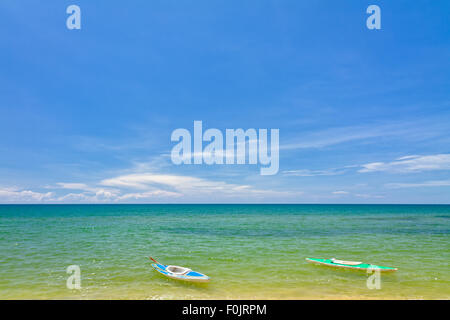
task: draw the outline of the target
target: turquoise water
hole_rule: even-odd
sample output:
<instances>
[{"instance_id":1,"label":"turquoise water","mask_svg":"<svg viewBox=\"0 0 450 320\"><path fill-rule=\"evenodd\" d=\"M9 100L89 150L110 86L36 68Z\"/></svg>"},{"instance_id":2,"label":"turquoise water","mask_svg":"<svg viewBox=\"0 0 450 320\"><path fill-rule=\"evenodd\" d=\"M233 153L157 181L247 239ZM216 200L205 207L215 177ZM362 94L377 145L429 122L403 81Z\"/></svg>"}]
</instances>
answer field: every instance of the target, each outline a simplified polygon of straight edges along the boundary
<instances>
[{"instance_id":1,"label":"turquoise water","mask_svg":"<svg viewBox=\"0 0 450 320\"><path fill-rule=\"evenodd\" d=\"M322 299L372 298L379 299L450 299L450 206L426 205L0 205L0 299L305 299L309 298ZM366 283L368 275L363 272L336 270L306 263L306 257L347 259L400 268L397 273L381 276L381 289L368 289ZM208 275L213 279L209 284L188 284L164 278L150 268L149 254L163 263L185 266ZM66 268L70 265L80 265L82 290L66 289Z\"/></svg>"}]
</instances>

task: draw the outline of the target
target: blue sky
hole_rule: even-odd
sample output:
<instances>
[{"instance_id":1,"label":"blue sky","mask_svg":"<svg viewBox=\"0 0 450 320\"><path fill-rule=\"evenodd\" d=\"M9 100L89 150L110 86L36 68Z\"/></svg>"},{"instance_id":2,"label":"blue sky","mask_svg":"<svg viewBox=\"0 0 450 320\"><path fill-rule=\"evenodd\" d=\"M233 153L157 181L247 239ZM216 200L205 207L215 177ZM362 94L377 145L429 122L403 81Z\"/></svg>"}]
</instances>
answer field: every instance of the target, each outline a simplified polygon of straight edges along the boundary
<instances>
[{"instance_id":1,"label":"blue sky","mask_svg":"<svg viewBox=\"0 0 450 320\"><path fill-rule=\"evenodd\" d=\"M0 203L213 203L450 203L450 26L448 16L450 5L448 1L221 1L70 1L54 0L46 2L1 0L0 10ZM178 128L193 129L193 120L202 120L205 128L276 128L280 130L280 169L277 175L261 177L258 165L173 165L169 156L174 143L170 141L171 132ZM82 14L82 30L68 30L66 8L72 4L80 6ZM381 7L381 30L368 30L366 9L371 3Z\"/></svg>"}]
</instances>

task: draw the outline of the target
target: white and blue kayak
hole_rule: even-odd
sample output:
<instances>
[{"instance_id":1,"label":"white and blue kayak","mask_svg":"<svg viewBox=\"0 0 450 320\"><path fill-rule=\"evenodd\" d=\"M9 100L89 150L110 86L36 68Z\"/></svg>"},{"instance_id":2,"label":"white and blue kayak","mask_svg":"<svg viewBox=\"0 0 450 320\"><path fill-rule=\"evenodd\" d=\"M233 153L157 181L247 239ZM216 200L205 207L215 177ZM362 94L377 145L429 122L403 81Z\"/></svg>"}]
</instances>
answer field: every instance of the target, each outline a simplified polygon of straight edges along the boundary
<instances>
[{"instance_id":1,"label":"white and blue kayak","mask_svg":"<svg viewBox=\"0 0 450 320\"><path fill-rule=\"evenodd\" d=\"M179 280L193 282L209 282L210 278L203 274L184 267L172 265L165 265L161 264L152 258L149 258L156 263L151 264L154 269L161 274L169 278Z\"/></svg>"}]
</instances>

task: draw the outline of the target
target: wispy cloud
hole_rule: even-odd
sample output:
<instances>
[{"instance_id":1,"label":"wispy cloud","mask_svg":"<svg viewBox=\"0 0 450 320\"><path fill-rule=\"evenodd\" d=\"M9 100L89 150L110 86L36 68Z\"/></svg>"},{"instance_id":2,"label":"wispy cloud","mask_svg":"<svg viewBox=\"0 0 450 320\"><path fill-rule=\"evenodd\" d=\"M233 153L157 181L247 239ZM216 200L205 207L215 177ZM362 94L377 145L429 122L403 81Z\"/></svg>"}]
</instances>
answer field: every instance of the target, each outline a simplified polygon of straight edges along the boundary
<instances>
[{"instance_id":1,"label":"wispy cloud","mask_svg":"<svg viewBox=\"0 0 450 320\"><path fill-rule=\"evenodd\" d=\"M165 198L182 197L183 195L179 193L161 190L158 190L154 191L143 192L133 193L129 193L122 195L118 196L115 200L118 201L139 200L151 199L160 198Z\"/></svg>"},{"instance_id":2,"label":"wispy cloud","mask_svg":"<svg viewBox=\"0 0 450 320\"><path fill-rule=\"evenodd\" d=\"M56 183L57 187L64 189L81 190L92 191L93 189L83 183ZM50 188L49 186L48 188Z\"/></svg>"},{"instance_id":3,"label":"wispy cloud","mask_svg":"<svg viewBox=\"0 0 450 320\"><path fill-rule=\"evenodd\" d=\"M392 172L396 172L400 173L405 172L417 172L433 170L450 170L450 154L438 154L434 155L427 155L423 156L419 155L412 155L399 158L391 162L374 162L362 165L359 171L363 173L368 172L375 172L379 171Z\"/></svg>"},{"instance_id":4,"label":"wispy cloud","mask_svg":"<svg viewBox=\"0 0 450 320\"><path fill-rule=\"evenodd\" d=\"M358 193L354 195L357 196L355 197L368 199L372 198L377 199L385 198L385 196L384 195L372 194L362 194Z\"/></svg>"},{"instance_id":5,"label":"wispy cloud","mask_svg":"<svg viewBox=\"0 0 450 320\"><path fill-rule=\"evenodd\" d=\"M360 140L371 139L386 136L397 136L405 134L411 130L410 125L406 124L390 123L386 124L376 124L360 126L355 126L337 127L311 132L307 132L297 141L285 144L284 143L279 149L296 149L321 148L348 142Z\"/></svg>"},{"instance_id":6,"label":"wispy cloud","mask_svg":"<svg viewBox=\"0 0 450 320\"><path fill-rule=\"evenodd\" d=\"M302 177L319 176L330 176L343 174L356 171L360 173L378 172L397 173L416 173L424 171L441 170L450 170L450 154L438 154L434 155L410 155L401 157L389 162L375 162L359 165L350 165L339 168L335 168L318 170L303 169L282 171L283 174L287 176L298 176Z\"/></svg>"},{"instance_id":7,"label":"wispy cloud","mask_svg":"<svg viewBox=\"0 0 450 320\"><path fill-rule=\"evenodd\" d=\"M386 187L395 189L396 188L407 188L428 187L441 187L450 186L450 180L437 180L435 181L428 181L416 183L391 183L385 184Z\"/></svg>"},{"instance_id":8,"label":"wispy cloud","mask_svg":"<svg viewBox=\"0 0 450 320\"><path fill-rule=\"evenodd\" d=\"M325 130L320 131L307 134L299 141L285 144L281 145L280 149L284 150L297 149L320 148L352 141L365 139L377 137L383 135L383 132L380 130L367 130L367 128L359 127L346 127L344 128L337 128Z\"/></svg>"},{"instance_id":9,"label":"wispy cloud","mask_svg":"<svg viewBox=\"0 0 450 320\"><path fill-rule=\"evenodd\" d=\"M301 169L297 170L289 170L281 172L285 175L290 176L300 176L304 177L311 176L327 176L343 174L346 171L343 169L336 169L318 170Z\"/></svg>"},{"instance_id":10,"label":"wispy cloud","mask_svg":"<svg viewBox=\"0 0 450 320\"><path fill-rule=\"evenodd\" d=\"M221 184L210 184L205 180L198 178L186 176L182 176L162 174L142 173L135 173L102 180L99 184L106 186L140 189L147 189L151 186L164 185L176 188L177 187L187 187L191 188L200 187L216 187Z\"/></svg>"},{"instance_id":11,"label":"wispy cloud","mask_svg":"<svg viewBox=\"0 0 450 320\"><path fill-rule=\"evenodd\" d=\"M349 192L340 190L341 191L333 191L332 194L339 195L345 195L349 194Z\"/></svg>"},{"instance_id":12,"label":"wispy cloud","mask_svg":"<svg viewBox=\"0 0 450 320\"><path fill-rule=\"evenodd\" d=\"M129 189L135 189L154 192L158 190L168 192L167 195L180 196L218 195L219 194L223 196L230 195L242 196L245 195L288 195L288 192L256 189L249 185L235 184L189 176L163 174L143 173L135 173L102 180L100 184L105 186ZM300 192L295 193L300 195Z\"/></svg>"},{"instance_id":13,"label":"wispy cloud","mask_svg":"<svg viewBox=\"0 0 450 320\"><path fill-rule=\"evenodd\" d=\"M356 193L340 190L331 192L334 196L338 197L345 196L345 198L354 197L354 198L373 199L381 199L386 197L383 195L378 194L360 193Z\"/></svg>"},{"instance_id":14,"label":"wispy cloud","mask_svg":"<svg viewBox=\"0 0 450 320\"><path fill-rule=\"evenodd\" d=\"M364 141L372 139L386 138L398 138L409 141L413 140L418 141L439 137L446 136L448 131L448 124L438 124L435 118L426 119L404 122L386 122L352 126L334 127L316 131L306 132L302 132L302 135L296 139L291 139L291 142L285 143L280 146L281 151L282 150L320 148L351 142Z\"/></svg>"}]
</instances>

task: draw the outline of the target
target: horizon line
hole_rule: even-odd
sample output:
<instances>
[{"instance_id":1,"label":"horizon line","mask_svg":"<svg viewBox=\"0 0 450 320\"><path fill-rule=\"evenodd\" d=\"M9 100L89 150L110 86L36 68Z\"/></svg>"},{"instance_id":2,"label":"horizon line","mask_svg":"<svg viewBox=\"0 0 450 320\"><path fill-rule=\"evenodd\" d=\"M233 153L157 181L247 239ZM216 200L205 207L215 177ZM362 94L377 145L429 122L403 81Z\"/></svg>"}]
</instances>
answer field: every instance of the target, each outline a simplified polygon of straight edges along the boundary
<instances>
[{"instance_id":1,"label":"horizon line","mask_svg":"<svg viewBox=\"0 0 450 320\"><path fill-rule=\"evenodd\" d=\"M450 203L0 203L0 206L17 205L443 205L448 206Z\"/></svg>"}]
</instances>

